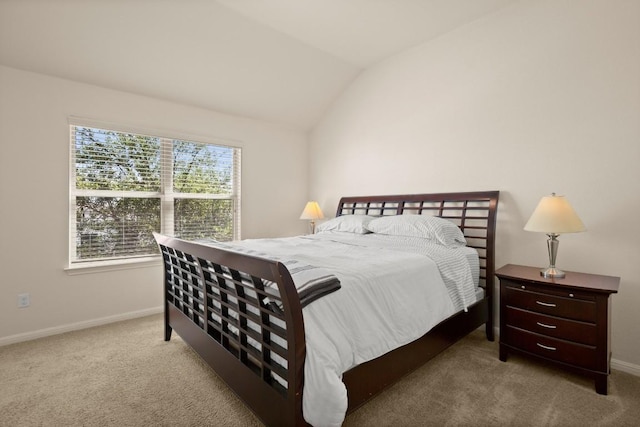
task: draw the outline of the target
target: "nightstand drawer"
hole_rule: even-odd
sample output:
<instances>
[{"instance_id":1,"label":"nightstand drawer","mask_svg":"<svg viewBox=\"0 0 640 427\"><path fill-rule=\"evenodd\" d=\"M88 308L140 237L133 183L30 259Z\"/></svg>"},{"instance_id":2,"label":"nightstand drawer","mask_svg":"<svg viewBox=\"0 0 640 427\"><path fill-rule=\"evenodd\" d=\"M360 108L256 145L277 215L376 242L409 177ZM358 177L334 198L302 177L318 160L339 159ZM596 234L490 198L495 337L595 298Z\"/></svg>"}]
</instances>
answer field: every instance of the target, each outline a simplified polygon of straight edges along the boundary
<instances>
[{"instance_id":1,"label":"nightstand drawer","mask_svg":"<svg viewBox=\"0 0 640 427\"><path fill-rule=\"evenodd\" d=\"M513 307L507 305L505 313L507 326L513 326L522 329L540 334L575 342L595 346L596 344L596 325L592 323L563 319Z\"/></svg>"},{"instance_id":2,"label":"nightstand drawer","mask_svg":"<svg viewBox=\"0 0 640 427\"><path fill-rule=\"evenodd\" d=\"M526 351L549 359L592 370L596 370L596 347L573 343L529 332L509 326L506 326L506 339L505 343Z\"/></svg>"},{"instance_id":3,"label":"nightstand drawer","mask_svg":"<svg viewBox=\"0 0 640 427\"><path fill-rule=\"evenodd\" d=\"M527 310L559 317L595 323L596 317L596 305L595 301L576 299L531 291L509 286L504 289L506 296L507 305Z\"/></svg>"}]
</instances>

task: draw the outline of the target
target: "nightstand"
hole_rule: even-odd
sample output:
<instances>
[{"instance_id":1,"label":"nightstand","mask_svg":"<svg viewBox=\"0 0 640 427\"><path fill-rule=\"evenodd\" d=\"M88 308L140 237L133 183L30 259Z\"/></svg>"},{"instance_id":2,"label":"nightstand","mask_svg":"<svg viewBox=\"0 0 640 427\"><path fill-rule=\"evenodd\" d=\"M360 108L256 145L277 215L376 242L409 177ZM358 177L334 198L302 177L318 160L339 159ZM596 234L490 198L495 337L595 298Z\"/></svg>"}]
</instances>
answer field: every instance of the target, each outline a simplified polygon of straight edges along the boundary
<instances>
[{"instance_id":1,"label":"nightstand","mask_svg":"<svg viewBox=\"0 0 640 427\"><path fill-rule=\"evenodd\" d=\"M615 277L572 272L567 271L564 279L546 279L540 275L540 268L508 264L497 270L495 274L500 280L500 330L499 359L506 362L508 352L523 354L548 361L594 379L597 393L606 395L608 391L608 377L610 370L610 328L611 308L610 295L618 291L620 278Z\"/></svg>"}]
</instances>

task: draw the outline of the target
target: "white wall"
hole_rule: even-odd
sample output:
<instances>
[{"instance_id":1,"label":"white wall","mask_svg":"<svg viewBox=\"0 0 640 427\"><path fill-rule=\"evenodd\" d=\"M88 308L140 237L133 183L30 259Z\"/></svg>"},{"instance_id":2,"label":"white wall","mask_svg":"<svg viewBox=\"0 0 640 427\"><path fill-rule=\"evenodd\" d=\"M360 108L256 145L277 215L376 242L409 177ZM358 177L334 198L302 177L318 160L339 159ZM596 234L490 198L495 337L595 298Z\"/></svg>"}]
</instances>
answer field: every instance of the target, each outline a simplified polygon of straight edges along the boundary
<instances>
[{"instance_id":1,"label":"white wall","mask_svg":"<svg viewBox=\"0 0 640 427\"><path fill-rule=\"evenodd\" d=\"M640 374L640 222L637 218L640 204L640 2L622 0L554 1L525 1L392 58L363 73L339 99L311 135L310 152L311 159L310 194L317 198L325 212L331 212L340 196L353 195L484 190L501 190L498 220L497 266L509 263L545 266L548 262L544 235L522 231L524 224L542 196L554 192L566 195L588 228L588 232L561 236L557 263L560 268L622 277L620 293L613 296L613 357L619 366L628 364Z\"/></svg>"},{"instance_id":2,"label":"white wall","mask_svg":"<svg viewBox=\"0 0 640 427\"><path fill-rule=\"evenodd\" d=\"M302 132L281 128L266 123L231 116L4 67L0 67L0 222L3 230L0 244L0 344L45 334L152 312L162 305L161 266L69 276L64 270L68 259L68 219L69 115L145 129L227 140L243 148L242 195L242 238L292 235L304 233L307 225L298 219L307 197L306 136ZM17 308L18 293L30 293L31 307Z\"/></svg>"}]
</instances>

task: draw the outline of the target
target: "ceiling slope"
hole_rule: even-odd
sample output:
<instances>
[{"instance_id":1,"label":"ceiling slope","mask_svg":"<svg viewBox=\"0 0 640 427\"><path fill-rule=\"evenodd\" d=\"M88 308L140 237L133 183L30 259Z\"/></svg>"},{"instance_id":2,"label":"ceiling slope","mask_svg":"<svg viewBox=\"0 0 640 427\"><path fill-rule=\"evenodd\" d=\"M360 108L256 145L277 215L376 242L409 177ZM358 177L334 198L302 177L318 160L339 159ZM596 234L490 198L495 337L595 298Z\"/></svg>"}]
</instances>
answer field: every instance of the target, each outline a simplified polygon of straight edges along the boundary
<instances>
[{"instance_id":1,"label":"ceiling slope","mask_svg":"<svg viewBox=\"0 0 640 427\"><path fill-rule=\"evenodd\" d=\"M512 0L136 0L0 0L0 64L21 69L209 109L234 115L267 121L305 130L310 129L347 85L364 69L383 59L452 30L508 4Z\"/></svg>"},{"instance_id":2,"label":"ceiling slope","mask_svg":"<svg viewBox=\"0 0 640 427\"><path fill-rule=\"evenodd\" d=\"M216 0L220 3L246 16L338 57L359 67L366 68L385 58L434 38L513 3L515 0Z\"/></svg>"},{"instance_id":3,"label":"ceiling slope","mask_svg":"<svg viewBox=\"0 0 640 427\"><path fill-rule=\"evenodd\" d=\"M225 113L264 120L302 129L306 129L313 125L331 102L358 73L359 68L298 40L251 20L212 1L187 0L175 1L138 0L134 1L93 0L79 1L68 0L42 1L25 0L13 1L0 0L0 64L12 67L205 108Z\"/></svg>"}]
</instances>

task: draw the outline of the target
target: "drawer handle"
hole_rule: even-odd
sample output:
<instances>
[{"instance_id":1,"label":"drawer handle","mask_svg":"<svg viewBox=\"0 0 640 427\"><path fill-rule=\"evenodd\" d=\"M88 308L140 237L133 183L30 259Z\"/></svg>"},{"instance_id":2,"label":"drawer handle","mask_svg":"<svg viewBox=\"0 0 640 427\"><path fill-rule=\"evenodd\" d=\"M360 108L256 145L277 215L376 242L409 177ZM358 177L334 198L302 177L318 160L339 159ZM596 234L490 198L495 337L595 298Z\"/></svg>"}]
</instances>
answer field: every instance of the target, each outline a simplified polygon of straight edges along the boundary
<instances>
[{"instance_id":1,"label":"drawer handle","mask_svg":"<svg viewBox=\"0 0 640 427\"><path fill-rule=\"evenodd\" d=\"M540 322L536 322L539 326L550 329L556 329L557 327L558 326L552 325L548 325Z\"/></svg>"},{"instance_id":2,"label":"drawer handle","mask_svg":"<svg viewBox=\"0 0 640 427\"><path fill-rule=\"evenodd\" d=\"M556 351L556 348L554 347L548 346L538 343L537 342L537 346L538 346L544 349L552 351Z\"/></svg>"},{"instance_id":3,"label":"drawer handle","mask_svg":"<svg viewBox=\"0 0 640 427\"><path fill-rule=\"evenodd\" d=\"M556 304L552 303L547 303L539 301L536 301L537 304L547 307L556 307Z\"/></svg>"}]
</instances>

